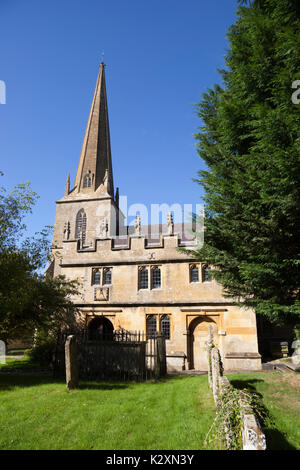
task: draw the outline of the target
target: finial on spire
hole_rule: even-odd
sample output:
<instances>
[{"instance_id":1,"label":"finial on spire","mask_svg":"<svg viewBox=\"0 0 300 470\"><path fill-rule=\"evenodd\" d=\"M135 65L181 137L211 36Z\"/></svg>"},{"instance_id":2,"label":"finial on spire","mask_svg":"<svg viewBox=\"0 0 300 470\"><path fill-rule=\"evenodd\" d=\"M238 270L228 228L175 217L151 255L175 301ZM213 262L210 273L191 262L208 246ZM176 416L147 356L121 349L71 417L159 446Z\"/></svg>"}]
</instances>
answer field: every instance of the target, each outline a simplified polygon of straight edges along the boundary
<instances>
[{"instance_id":1,"label":"finial on spire","mask_svg":"<svg viewBox=\"0 0 300 470\"><path fill-rule=\"evenodd\" d=\"M105 66L104 61L104 51L102 51L101 56L102 56L101 65Z\"/></svg>"}]
</instances>

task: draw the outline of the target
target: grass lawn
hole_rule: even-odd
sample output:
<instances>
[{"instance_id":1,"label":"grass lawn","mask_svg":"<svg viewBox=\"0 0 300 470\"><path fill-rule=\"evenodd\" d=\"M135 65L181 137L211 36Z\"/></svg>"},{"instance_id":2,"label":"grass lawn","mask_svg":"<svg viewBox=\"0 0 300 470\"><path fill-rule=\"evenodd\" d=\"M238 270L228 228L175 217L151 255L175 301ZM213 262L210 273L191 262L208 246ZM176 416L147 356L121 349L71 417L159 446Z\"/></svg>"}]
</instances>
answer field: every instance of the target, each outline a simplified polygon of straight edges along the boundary
<instances>
[{"instance_id":1,"label":"grass lawn","mask_svg":"<svg viewBox=\"0 0 300 470\"><path fill-rule=\"evenodd\" d=\"M281 373L276 372L272 373L233 374L227 376L232 384L237 388L247 388L261 395L263 403L271 415L274 421L274 425L268 424L264 431L266 435L267 443L267 448L271 450L285 450L300 449L300 374L290 373Z\"/></svg>"},{"instance_id":2,"label":"grass lawn","mask_svg":"<svg viewBox=\"0 0 300 470\"><path fill-rule=\"evenodd\" d=\"M7 355L12 356L22 356L24 355L24 351L26 351L26 348L21 348L17 349L8 349L6 353Z\"/></svg>"},{"instance_id":3,"label":"grass lawn","mask_svg":"<svg viewBox=\"0 0 300 470\"><path fill-rule=\"evenodd\" d=\"M1 370L12 369L26 369L42 369L41 365L33 361L29 357L25 356L18 358L12 358L6 359L5 364L0 364L0 372Z\"/></svg>"},{"instance_id":4,"label":"grass lawn","mask_svg":"<svg viewBox=\"0 0 300 470\"><path fill-rule=\"evenodd\" d=\"M82 382L79 390L67 391L64 382L40 375L19 375L8 373L0 375L0 449L63 449L154 450L193 450L203 448L203 441L215 415L213 400L207 384L207 376L184 377L180 376L174 377L155 383L106 383Z\"/></svg>"}]
</instances>

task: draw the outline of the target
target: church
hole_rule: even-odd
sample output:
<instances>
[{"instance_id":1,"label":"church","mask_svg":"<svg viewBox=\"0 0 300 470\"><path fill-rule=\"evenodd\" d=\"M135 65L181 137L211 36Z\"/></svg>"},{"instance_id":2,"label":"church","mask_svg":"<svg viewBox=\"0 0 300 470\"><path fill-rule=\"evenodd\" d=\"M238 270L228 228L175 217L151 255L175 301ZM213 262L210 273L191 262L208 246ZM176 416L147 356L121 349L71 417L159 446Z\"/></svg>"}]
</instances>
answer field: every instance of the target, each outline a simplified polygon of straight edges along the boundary
<instances>
[{"instance_id":1,"label":"church","mask_svg":"<svg viewBox=\"0 0 300 470\"><path fill-rule=\"evenodd\" d=\"M117 330L144 331L150 337L157 332L164 333L166 340L167 362L168 370L208 370L206 345L209 324L213 327L214 341L220 350L225 370L261 370L261 357L258 351L257 329L255 312L238 307L223 297L221 287L211 278L209 266L192 258L188 250L184 251L177 248L196 246L197 240L181 228L181 224L173 223L172 212L159 226L142 225L140 215L136 216L135 225L128 227L123 224L125 219L119 207L119 190L114 188L105 76L105 64L101 62L81 151L75 181L72 188L68 177L63 198L56 201L56 214L53 237L51 275L64 275L69 279L77 279L80 283L80 294L72 299L77 306L88 333L91 337L97 332L110 333Z\"/></svg>"}]
</instances>

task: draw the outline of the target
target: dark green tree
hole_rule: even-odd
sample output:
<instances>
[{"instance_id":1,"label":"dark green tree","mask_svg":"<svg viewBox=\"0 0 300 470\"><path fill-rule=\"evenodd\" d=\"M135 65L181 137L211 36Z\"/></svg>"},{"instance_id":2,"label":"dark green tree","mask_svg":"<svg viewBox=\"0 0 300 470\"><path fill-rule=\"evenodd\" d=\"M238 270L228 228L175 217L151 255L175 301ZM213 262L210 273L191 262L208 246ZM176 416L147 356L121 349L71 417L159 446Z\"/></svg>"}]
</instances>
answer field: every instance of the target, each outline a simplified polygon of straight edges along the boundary
<instances>
[{"instance_id":1,"label":"dark green tree","mask_svg":"<svg viewBox=\"0 0 300 470\"><path fill-rule=\"evenodd\" d=\"M77 283L68 281L62 277L53 278L44 275L41 271L49 260L50 247L49 230L46 229L30 238L26 236L26 226L23 219L31 212L37 198L36 194L27 183L19 185L11 192L7 193L4 188L0 188L0 339L6 341L21 338L38 330L50 331L54 333L63 326L69 324L74 324L76 309L70 299L70 295L77 293Z\"/></svg>"},{"instance_id":2,"label":"dark green tree","mask_svg":"<svg viewBox=\"0 0 300 470\"><path fill-rule=\"evenodd\" d=\"M214 267L213 276L223 286L225 294L243 305L251 307L275 321L300 313L300 106L292 102L293 83L300 78L300 2L296 0L257 0L251 2L241 1L237 11L237 21L228 31L229 47L225 60L225 70L220 71L223 81L222 86L216 85L204 94L196 110L203 124L196 136L199 154L208 168L199 172L198 182L205 188L205 244L194 253L201 260L205 260Z\"/></svg>"}]
</instances>

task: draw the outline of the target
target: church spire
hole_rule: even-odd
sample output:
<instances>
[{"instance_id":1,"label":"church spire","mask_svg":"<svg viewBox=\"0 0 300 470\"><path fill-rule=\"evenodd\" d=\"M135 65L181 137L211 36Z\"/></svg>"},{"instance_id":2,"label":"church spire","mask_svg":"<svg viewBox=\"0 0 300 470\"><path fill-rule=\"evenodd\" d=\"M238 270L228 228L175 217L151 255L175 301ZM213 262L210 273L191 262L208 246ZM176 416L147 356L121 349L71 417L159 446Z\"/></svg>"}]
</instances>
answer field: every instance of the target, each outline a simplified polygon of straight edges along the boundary
<instances>
[{"instance_id":1,"label":"church spire","mask_svg":"<svg viewBox=\"0 0 300 470\"><path fill-rule=\"evenodd\" d=\"M105 78L105 64L101 62L95 90L86 129L79 161L75 182L76 192L87 191L96 191L102 184L105 192L114 197L113 178L111 154L109 126Z\"/></svg>"}]
</instances>

